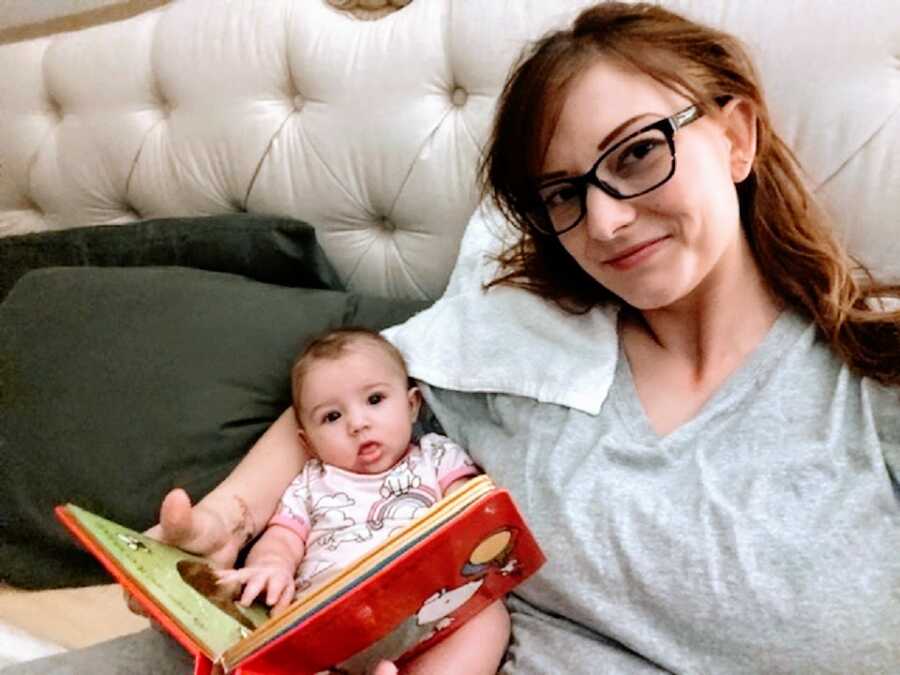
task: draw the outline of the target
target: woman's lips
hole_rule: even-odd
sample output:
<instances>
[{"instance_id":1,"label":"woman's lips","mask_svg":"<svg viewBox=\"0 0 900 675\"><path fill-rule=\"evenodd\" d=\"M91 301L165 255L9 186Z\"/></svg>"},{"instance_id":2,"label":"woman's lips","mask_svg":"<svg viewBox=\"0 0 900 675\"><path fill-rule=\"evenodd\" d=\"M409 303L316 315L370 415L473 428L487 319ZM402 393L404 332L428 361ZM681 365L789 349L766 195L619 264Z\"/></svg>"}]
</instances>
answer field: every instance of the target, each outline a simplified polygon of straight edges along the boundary
<instances>
[{"instance_id":1,"label":"woman's lips","mask_svg":"<svg viewBox=\"0 0 900 675\"><path fill-rule=\"evenodd\" d=\"M618 270L628 270L640 264L659 250L662 246L669 238L667 235L659 238L649 240L628 248L605 260L604 264L608 265Z\"/></svg>"}]
</instances>

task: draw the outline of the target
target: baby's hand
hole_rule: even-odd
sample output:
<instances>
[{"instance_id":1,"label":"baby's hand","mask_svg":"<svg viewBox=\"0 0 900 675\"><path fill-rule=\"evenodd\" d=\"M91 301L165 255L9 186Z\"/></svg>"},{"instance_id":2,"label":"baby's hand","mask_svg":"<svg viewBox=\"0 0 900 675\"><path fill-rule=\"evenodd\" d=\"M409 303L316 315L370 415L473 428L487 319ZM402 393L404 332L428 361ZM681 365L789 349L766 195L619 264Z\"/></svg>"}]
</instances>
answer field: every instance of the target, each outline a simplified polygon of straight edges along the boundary
<instances>
[{"instance_id":1,"label":"baby's hand","mask_svg":"<svg viewBox=\"0 0 900 675\"><path fill-rule=\"evenodd\" d=\"M248 606L265 590L265 601L272 609L272 614L276 615L282 612L294 599L295 590L294 573L283 561L273 559L262 561L257 561L253 565L236 570L223 570L216 572L220 584L239 583L245 586L238 602L242 605Z\"/></svg>"}]
</instances>

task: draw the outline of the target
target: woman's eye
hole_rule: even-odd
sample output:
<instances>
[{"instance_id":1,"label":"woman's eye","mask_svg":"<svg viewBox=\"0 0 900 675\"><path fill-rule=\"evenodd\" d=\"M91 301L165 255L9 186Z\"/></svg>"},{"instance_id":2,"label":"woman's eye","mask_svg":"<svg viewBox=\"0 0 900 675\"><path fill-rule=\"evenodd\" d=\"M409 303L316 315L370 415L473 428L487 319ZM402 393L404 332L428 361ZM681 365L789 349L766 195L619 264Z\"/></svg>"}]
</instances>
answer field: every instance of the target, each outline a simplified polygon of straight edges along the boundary
<instances>
[{"instance_id":1,"label":"woman's eye","mask_svg":"<svg viewBox=\"0 0 900 675\"><path fill-rule=\"evenodd\" d=\"M626 168L632 165L643 162L653 155L655 151L664 145L664 141L657 139L643 139L630 145L621 152L618 156L618 166L621 168Z\"/></svg>"},{"instance_id":2,"label":"woman's eye","mask_svg":"<svg viewBox=\"0 0 900 675\"><path fill-rule=\"evenodd\" d=\"M548 189L545 193L542 194L542 199L545 205L550 208L569 203L578 198L578 188L573 184L562 184Z\"/></svg>"},{"instance_id":3,"label":"woman's eye","mask_svg":"<svg viewBox=\"0 0 900 675\"><path fill-rule=\"evenodd\" d=\"M329 424L337 421L341 416L339 412L335 411L330 411L323 416L323 423Z\"/></svg>"},{"instance_id":4,"label":"woman's eye","mask_svg":"<svg viewBox=\"0 0 900 675\"><path fill-rule=\"evenodd\" d=\"M368 396L368 403L372 405L376 405L383 401L385 397L382 393L373 393Z\"/></svg>"}]
</instances>

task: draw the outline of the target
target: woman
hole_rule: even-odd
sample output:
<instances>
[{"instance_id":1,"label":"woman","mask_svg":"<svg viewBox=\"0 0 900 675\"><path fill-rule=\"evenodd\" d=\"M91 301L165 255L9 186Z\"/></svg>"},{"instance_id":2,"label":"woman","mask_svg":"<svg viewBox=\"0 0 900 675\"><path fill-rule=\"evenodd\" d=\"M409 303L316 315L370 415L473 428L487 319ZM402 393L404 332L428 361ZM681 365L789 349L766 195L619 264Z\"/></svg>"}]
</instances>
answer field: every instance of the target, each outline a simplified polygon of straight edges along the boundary
<instances>
[{"instance_id":1,"label":"woman","mask_svg":"<svg viewBox=\"0 0 900 675\"><path fill-rule=\"evenodd\" d=\"M570 28L547 36L522 60L503 91L483 173L489 191L522 236L502 257L504 272L493 284L514 284L551 299L575 314L606 303L619 303L619 370L599 416L515 397L424 389L430 407L450 435L461 440L495 480L512 487L551 563L509 603L514 625L507 672L894 672L900 668L900 482L900 404L895 386L900 380L900 315L882 311L875 297L899 291L874 285L832 239L789 151L774 133L752 64L736 40L652 6L605 4L583 12ZM277 437L287 425L277 423L239 471L282 461ZM257 501L244 531L254 531L273 505L273 493L244 488L237 473L229 489Z\"/></svg>"},{"instance_id":2,"label":"woman","mask_svg":"<svg viewBox=\"0 0 900 675\"><path fill-rule=\"evenodd\" d=\"M514 396L423 389L427 402L448 434L462 441L495 480L512 488L550 562L509 601L514 634L503 673L806 672L896 672L900 667L900 424L900 313L883 310L879 296L900 296L898 287L879 287L835 243L803 183L794 158L773 131L752 64L735 39L653 6L608 3L583 11L570 28L547 35L523 57L504 89L483 170L487 189L522 236L502 257L503 273L492 283L520 286L577 313L610 303L619 304L619 357L612 387L598 416ZM286 480L301 469L293 419L286 411L222 485L191 510L184 494L175 491L164 504L160 537L228 563L271 514Z\"/></svg>"}]
</instances>

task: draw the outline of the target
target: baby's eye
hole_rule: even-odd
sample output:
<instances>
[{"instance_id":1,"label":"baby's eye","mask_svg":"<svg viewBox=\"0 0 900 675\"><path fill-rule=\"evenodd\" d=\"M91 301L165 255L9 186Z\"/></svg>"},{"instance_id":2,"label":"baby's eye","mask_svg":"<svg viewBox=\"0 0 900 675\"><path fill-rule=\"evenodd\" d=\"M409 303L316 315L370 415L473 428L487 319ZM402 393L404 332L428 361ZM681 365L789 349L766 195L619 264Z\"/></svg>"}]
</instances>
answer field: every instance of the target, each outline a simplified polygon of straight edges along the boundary
<instances>
[{"instance_id":1,"label":"baby's eye","mask_svg":"<svg viewBox=\"0 0 900 675\"><path fill-rule=\"evenodd\" d=\"M330 411L324 415L322 419L323 423L328 424L336 422L341 416L339 412L335 411Z\"/></svg>"},{"instance_id":2,"label":"baby's eye","mask_svg":"<svg viewBox=\"0 0 900 675\"><path fill-rule=\"evenodd\" d=\"M368 403L371 405L377 405L384 400L385 396L381 393L373 393L368 396Z\"/></svg>"}]
</instances>

